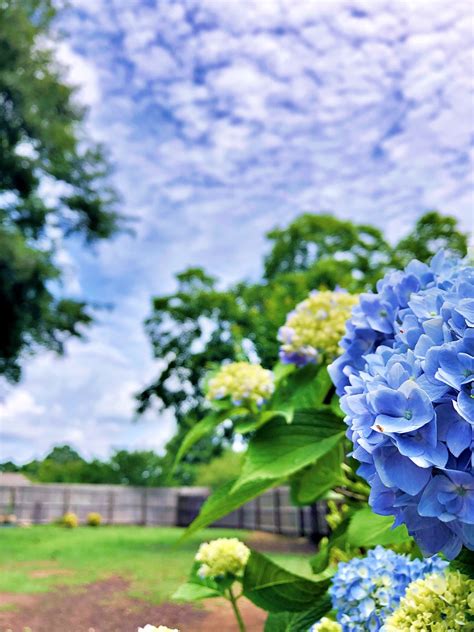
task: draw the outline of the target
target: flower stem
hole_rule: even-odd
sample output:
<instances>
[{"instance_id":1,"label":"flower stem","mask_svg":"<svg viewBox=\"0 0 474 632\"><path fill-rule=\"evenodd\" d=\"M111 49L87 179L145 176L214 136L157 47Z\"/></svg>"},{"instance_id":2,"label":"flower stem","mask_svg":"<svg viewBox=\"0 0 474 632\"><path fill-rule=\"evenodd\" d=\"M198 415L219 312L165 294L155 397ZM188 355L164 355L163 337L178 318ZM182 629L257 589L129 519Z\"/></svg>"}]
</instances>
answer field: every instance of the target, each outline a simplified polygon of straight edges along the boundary
<instances>
[{"instance_id":1,"label":"flower stem","mask_svg":"<svg viewBox=\"0 0 474 632\"><path fill-rule=\"evenodd\" d=\"M246 628L237 604L237 599L233 593L231 586L228 590L229 594L229 600L232 606L239 628L239 632L246 632Z\"/></svg>"}]
</instances>

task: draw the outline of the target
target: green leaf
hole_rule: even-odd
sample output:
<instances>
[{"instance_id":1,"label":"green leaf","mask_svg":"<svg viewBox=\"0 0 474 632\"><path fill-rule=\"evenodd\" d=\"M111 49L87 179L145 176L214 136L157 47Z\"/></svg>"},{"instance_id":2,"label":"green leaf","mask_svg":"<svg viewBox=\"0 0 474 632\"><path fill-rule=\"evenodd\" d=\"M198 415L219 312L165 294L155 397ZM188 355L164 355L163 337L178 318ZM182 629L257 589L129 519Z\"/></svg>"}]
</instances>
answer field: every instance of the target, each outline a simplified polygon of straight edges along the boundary
<instances>
[{"instance_id":1,"label":"green leaf","mask_svg":"<svg viewBox=\"0 0 474 632\"><path fill-rule=\"evenodd\" d=\"M234 491L233 489L235 482L231 481L218 489L205 501L198 516L189 526L182 537L187 537L198 530L211 524L217 520L227 515L249 501L258 496L268 489L281 483L281 479L273 479L262 481L253 481L245 485Z\"/></svg>"},{"instance_id":2,"label":"green leaf","mask_svg":"<svg viewBox=\"0 0 474 632\"><path fill-rule=\"evenodd\" d=\"M255 431L276 417L283 417L288 423L291 422L293 415L287 411L281 410L266 410L259 414L256 419L253 417L238 423L234 424L234 430L241 434L245 434Z\"/></svg>"},{"instance_id":3,"label":"green leaf","mask_svg":"<svg viewBox=\"0 0 474 632\"><path fill-rule=\"evenodd\" d=\"M181 460L193 445L212 432L216 426L232 416L249 412L243 408L238 408L226 407L224 410L211 412L205 417L191 428L184 438L177 453L173 467L174 469Z\"/></svg>"},{"instance_id":4,"label":"green leaf","mask_svg":"<svg viewBox=\"0 0 474 632\"><path fill-rule=\"evenodd\" d=\"M298 409L319 407L324 401L332 385L326 366L320 367L310 364L291 373L284 378L278 386L273 396L271 403L273 408L282 411L287 411L287 414L292 415L294 411Z\"/></svg>"},{"instance_id":5,"label":"green leaf","mask_svg":"<svg viewBox=\"0 0 474 632\"><path fill-rule=\"evenodd\" d=\"M187 582L179 587L172 596L172 599L178 601L199 601L199 600L222 596L220 592L214 589L190 582Z\"/></svg>"},{"instance_id":6,"label":"green leaf","mask_svg":"<svg viewBox=\"0 0 474 632\"><path fill-rule=\"evenodd\" d=\"M235 485L235 491L252 480L279 478L286 477L311 464L331 450L339 441L344 434L345 426L328 408L301 410L296 412L293 422L289 424L281 417L276 418L273 422L262 427L250 441L241 475Z\"/></svg>"},{"instance_id":7,"label":"green leaf","mask_svg":"<svg viewBox=\"0 0 474 632\"><path fill-rule=\"evenodd\" d=\"M314 581L290 572L260 553L252 551L244 573L243 584L243 594L256 605L270 612L301 612L309 609L325 594L330 583L329 579Z\"/></svg>"},{"instance_id":8,"label":"green leaf","mask_svg":"<svg viewBox=\"0 0 474 632\"><path fill-rule=\"evenodd\" d=\"M172 599L179 601L197 601L204 599L223 596L229 585L229 581L219 582L210 578L203 578L198 575L199 563L195 562L191 570L190 576L187 582L179 587L172 596Z\"/></svg>"},{"instance_id":9,"label":"green leaf","mask_svg":"<svg viewBox=\"0 0 474 632\"><path fill-rule=\"evenodd\" d=\"M181 460L193 445L201 439L211 433L216 426L222 421L220 413L212 412L196 424L195 424L185 436L180 446L175 459L174 466L175 468Z\"/></svg>"},{"instance_id":10,"label":"green leaf","mask_svg":"<svg viewBox=\"0 0 474 632\"><path fill-rule=\"evenodd\" d=\"M347 532L347 543L351 546L362 548L370 548L376 545L387 545L401 543L411 539L404 525L397 526L394 530L392 527L394 520L393 516L381 516L373 512L369 506L358 511L352 516Z\"/></svg>"},{"instance_id":11,"label":"green leaf","mask_svg":"<svg viewBox=\"0 0 474 632\"><path fill-rule=\"evenodd\" d=\"M291 481L291 491L292 501L297 505L309 505L323 497L331 489L336 486L344 483L344 477L341 467L344 457L344 447L343 442L341 439L331 450L313 464L304 469L296 474Z\"/></svg>"},{"instance_id":12,"label":"green leaf","mask_svg":"<svg viewBox=\"0 0 474 632\"><path fill-rule=\"evenodd\" d=\"M470 578L474 580L474 551L471 551L463 547L460 553L456 559L451 561L450 568L457 570L466 575Z\"/></svg>"},{"instance_id":13,"label":"green leaf","mask_svg":"<svg viewBox=\"0 0 474 632\"><path fill-rule=\"evenodd\" d=\"M276 613L270 613L266 621L264 632L307 632L311 626L325 615L331 610L331 600L327 594L322 596L312 608L306 611L299 613L288 612Z\"/></svg>"},{"instance_id":14,"label":"green leaf","mask_svg":"<svg viewBox=\"0 0 474 632\"><path fill-rule=\"evenodd\" d=\"M295 372L297 369L294 364L285 364L281 362L277 362L272 370L274 377L275 384L277 385L290 374Z\"/></svg>"}]
</instances>

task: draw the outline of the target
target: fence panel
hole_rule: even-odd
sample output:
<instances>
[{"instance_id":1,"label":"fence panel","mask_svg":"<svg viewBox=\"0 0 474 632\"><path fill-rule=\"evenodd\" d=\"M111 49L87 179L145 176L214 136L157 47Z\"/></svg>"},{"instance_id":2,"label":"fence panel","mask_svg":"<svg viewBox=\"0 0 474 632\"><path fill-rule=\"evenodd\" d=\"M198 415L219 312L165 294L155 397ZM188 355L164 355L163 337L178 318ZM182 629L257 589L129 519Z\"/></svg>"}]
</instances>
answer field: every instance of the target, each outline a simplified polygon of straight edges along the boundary
<instances>
[{"instance_id":1,"label":"fence panel","mask_svg":"<svg viewBox=\"0 0 474 632\"><path fill-rule=\"evenodd\" d=\"M48 484L34 484L26 486L0 486L0 513L14 513L18 519L37 524L49 523L59 518L68 510L76 513L80 522L85 522L89 512L99 512L106 524L169 526L187 526L196 516L209 494L208 488L149 488L114 485ZM329 532L325 518L326 508L325 503L319 503L312 507L299 508L292 505L288 487L280 487L268 491L217 521L211 526L240 529L258 530L298 537L309 537L316 542Z\"/></svg>"}]
</instances>

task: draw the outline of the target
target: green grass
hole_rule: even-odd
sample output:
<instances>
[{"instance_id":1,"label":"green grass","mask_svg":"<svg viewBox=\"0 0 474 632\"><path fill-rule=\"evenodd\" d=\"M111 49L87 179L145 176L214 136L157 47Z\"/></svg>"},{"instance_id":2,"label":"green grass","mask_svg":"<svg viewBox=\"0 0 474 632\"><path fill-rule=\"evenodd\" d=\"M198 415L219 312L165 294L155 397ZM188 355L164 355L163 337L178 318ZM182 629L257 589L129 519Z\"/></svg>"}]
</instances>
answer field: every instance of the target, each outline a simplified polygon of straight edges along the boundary
<instances>
[{"instance_id":1,"label":"green grass","mask_svg":"<svg viewBox=\"0 0 474 632\"><path fill-rule=\"evenodd\" d=\"M178 543L183 530L175 528L111 527L66 529L58 526L38 526L24 529L17 528L0 529L0 592L31 593L48 591L58 584L83 584L116 575L131 581L129 594L158 603L169 599L175 590L187 577L197 548L202 541L222 537L236 536L245 541L249 536L249 532L215 529L202 531L183 542ZM284 563L303 564L303 557L285 554L271 556L281 559ZM49 569L63 572L63 574L48 574Z\"/></svg>"}]
</instances>

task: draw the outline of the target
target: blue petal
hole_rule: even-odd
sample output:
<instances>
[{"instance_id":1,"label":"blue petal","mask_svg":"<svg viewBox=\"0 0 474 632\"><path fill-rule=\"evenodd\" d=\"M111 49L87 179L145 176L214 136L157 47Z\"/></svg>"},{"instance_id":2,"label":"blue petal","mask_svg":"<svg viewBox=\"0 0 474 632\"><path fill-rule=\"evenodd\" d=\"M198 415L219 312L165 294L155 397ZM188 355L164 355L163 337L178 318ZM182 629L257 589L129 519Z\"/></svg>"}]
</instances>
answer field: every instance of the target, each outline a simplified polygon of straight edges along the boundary
<instances>
[{"instance_id":1,"label":"blue petal","mask_svg":"<svg viewBox=\"0 0 474 632\"><path fill-rule=\"evenodd\" d=\"M421 468L417 466L409 459L401 455L396 448L378 448L374 454L374 462L382 483L388 487L397 487L408 494L413 496L419 493L425 486L428 482L431 476L430 470Z\"/></svg>"}]
</instances>

